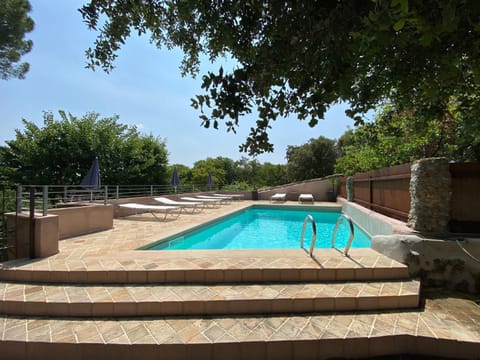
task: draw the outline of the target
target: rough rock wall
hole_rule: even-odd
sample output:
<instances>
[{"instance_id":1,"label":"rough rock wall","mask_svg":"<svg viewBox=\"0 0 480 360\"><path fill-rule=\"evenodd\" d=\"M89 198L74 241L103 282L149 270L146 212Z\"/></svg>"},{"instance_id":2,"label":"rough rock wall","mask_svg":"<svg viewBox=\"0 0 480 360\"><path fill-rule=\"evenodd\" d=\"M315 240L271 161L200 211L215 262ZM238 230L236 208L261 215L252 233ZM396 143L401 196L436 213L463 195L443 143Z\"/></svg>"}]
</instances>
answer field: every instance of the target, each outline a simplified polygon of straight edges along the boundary
<instances>
[{"instance_id":1,"label":"rough rock wall","mask_svg":"<svg viewBox=\"0 0 480 360\"><path fill-rule=\"evenodd\" d=\"M410 192L411 198L411 206L409 215L408 224L413 230L428 233L441 233L447 231L450 214L451 190L451 178L448 160L444 158L430 158L417 161L412 165L411 170Z\"/></svg>"},{"instance_id":2,"label":"rough rock wall","mask_svg":"<svg viewBox=\"0 0 480 360\"><path fill-rule=\"evenodd\" d=\"M379 235L372 238L372 248L398 261L408 265L411 276L421 278L423 286L430 287L444 287L465 292L480 294L480 254L480 239L469 238L449 239L428 239L413 235L393 234L395 235Z\"/></svg>"}]
</instances>

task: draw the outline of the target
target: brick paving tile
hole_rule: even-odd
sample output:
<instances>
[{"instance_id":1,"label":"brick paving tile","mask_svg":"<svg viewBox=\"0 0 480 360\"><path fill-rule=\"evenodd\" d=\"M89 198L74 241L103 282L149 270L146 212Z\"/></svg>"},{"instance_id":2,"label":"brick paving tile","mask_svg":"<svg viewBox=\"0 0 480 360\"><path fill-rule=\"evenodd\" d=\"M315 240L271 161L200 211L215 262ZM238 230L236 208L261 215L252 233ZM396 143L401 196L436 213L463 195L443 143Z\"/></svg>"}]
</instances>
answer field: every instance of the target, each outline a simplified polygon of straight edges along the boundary
<instances>
[{"instance_id":1,"label":"brick paving tile","mask_svg":"<svg viewBox=\"0 0 480 360\"><path fill-rule=\"evenodd\" d=\"M167 318L135 320L106 319L93 321L38 319L30 319L10 317L3 317L3 340L21 340L32 339L48 342L58 339L63 339L67 342L72 341L73 334L77 342L124 343L187 343L191 340L195 342L215 342L221 339L234 339L238 341L254 338L276 340L325 338L374 337L396 334L417 335L435 338L459 340L480 342L480 335L477 327L466 328L459 324L455 325L447 320L442 321L436 318L433 322L429 307L425 309L399 312L391 311L379 314L372 313L319 315L254 317L186 318ZM465 299L464 304L471 308L476 317L474 304ZM434 300L441 304L442 299Z\"/></svg>"},{"instance_id":2,"label":"brick paving tile","mask_svg":"<svg viewBox=\"0 0 480 360\"><path fill-rule=\"evenodd\" d=\"M185 278L184 270L196 270L193 276L202 279L236 279L243 276L250 278L266 273L274 279L315 276L320 269L330 276L337 275L338 279L353 274L383 274L386 269L397 268L399 272L407 270L404 266L369 249L351 249L351 258L345 258L336 250L327 249L316 252L316 259L311 259L300 249L272 251L232 251L227 254L223 251L197 252L139 251L135 249L207 221L242 209L252 204L247 201L204 211L194 216L181 215L176 221L159 222L146 215L135 218L114 219L114 229L60 241L58 254L45 259L12 261L1 265L0 276L30 280L35 276L54 281L60 281L58 285L20 284L0 282L0 298L30 300L33 307L43 300L56 304L67 301L88 302L105 302L111 299L121 302L167 300L173 303L183 300L242 298L281 298L287 295L301 299L313 296L338 296L411 295L418 290L418 282L392 282L385 285L372 282L366 284L344 283L313 284L288 286L279 283L245 286L243 292L229 284L183 287L176 285L161 287L156 284L142 284L149 276L159 281ZM239 347L239 354L274 354L274 348L266 342L273 341L287 354L299 353L299 347L291 345L291 340L322 340L322 346L317 348L318 356L328 354L330 342L337 348L343 346L339 339L355 340L366 338L383 340L394 334L420 336L429 339L458 340L476 345L480 344L480 307L469 298L434 290L426 291L423 308L402 311L392 310L384 312L284 314L265 316L154 317L134 318L64 318L30 317L0 315L2 340L23 341L101 344L204 344L249 341L258 345L254 348ZM106 273L110 280L137 279L139 284L129 286L97 285L87 288L77 285L63 285L61 279L84 281Z\"/></svg>"}]
</instances>

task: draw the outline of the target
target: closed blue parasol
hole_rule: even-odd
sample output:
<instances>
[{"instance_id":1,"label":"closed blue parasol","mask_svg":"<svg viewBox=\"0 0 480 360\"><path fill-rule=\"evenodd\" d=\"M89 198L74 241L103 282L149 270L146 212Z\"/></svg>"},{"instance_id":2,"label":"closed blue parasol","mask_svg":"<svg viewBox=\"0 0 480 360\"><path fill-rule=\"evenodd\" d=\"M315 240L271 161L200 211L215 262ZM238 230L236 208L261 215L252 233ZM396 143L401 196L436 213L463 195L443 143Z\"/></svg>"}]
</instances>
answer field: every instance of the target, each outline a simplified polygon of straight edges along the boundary
<instances>
[{"instance_id":1,"label":"closed blue parasol","mask_svg":"<svg viewBox=\"0 0 480 360\"><path fill-rule=\"evenodd\" d=\"M99 189L101 185L100 174L99 162L98 157L95 157L89 170L79 185L83 188L90 189Z\"/></svg>"},{"instance_id":2,"label":"closed blue parasol","mask_svg":"<svg viewBox=\"0 0 480 360\"><path fill-rule=\"evenodd\" d=\"M175 194L177 191L177 187L180 183L180 181L178 173L176 166L175 166L173 171L171 180L171 184L174 188Z\"/></svg>"},{"instance_id":3,"label":"closed blue parasol","mask_svg":"<svg viewBox=\"0 0 480 360\"><path fill-rule=\"evenodd\" d=\"M210 171L208 171L207 185L211 190L211 188L213 185L213 181L212 176Z\"/></svg>"}]
</instances>

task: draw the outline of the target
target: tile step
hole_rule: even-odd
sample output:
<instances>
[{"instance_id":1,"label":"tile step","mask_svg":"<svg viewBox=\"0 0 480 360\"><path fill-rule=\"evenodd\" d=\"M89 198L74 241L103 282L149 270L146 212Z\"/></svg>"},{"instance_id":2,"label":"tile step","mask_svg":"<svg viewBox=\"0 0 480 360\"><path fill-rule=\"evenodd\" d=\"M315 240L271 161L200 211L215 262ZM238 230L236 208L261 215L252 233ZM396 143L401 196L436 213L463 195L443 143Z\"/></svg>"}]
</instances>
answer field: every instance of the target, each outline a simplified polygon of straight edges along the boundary
<instances>
[{"instance_id":1,"label":"tile step","mask_svg":"<svg viewBox=\"0 0 480 360\"><path fill-rule=\"evenodd\" d=\"M439 319L427 326L432 314L414 310L408 311L403 310L358 314L320 314L289 316L280 315L264 316L156 318L130 319L73 319L31 318L0 315L0 323L3 329L0 335L0 351L2 358L15 359L43 359L48 355L48 359L65 359L73 360L88 359L142 359L146 360L162 358L173 360L202 359L230 359L234 360L253 359L303 359L362 358L404 354L412 354L470 359L478 359L480 344L473 326L468 332L464 330L461 342L455 338L462 327L455 322L443 329L447 323Z\"/></svg>"},{"instance_id":2,"label":"tile step","mask_svg":"<svg viewBox=\"0 0 480 360\"><path fill-rule=\"evenodd\" d=\"M210 264L200 264L195 267L189 267L150 269L148 264L137 265L133 268L119 268L107 270L84 266L72 266L67 269L62 270L15 267L0 269L0 280L7 281L32 282L69 283L137 284L160 283L216 283L261 282L290 282L345 281L368 281L409 279L408 267L392 260L393 264L368 266L359 265L336 267L320 266L316 264L312 266L295 266L271 267L260 265L250 265L240 268L227 265L223 266L209 266Z\"/></svg>"},{"instance_id":3,"label":"tile step","mask_svg":"<svg viewBox=\"0 0 480 360\"><path fill-rule=\"evenodd\" d=\"M184 316L201 315L299 313L412 308L419 307L420 282L413 280L406 281L370 282L302 283L238 284L207 285L161 284L150 286L104 286L6 283L0 283L0 313L12 315L75 317Z\"/></svg>"}]
</instances>

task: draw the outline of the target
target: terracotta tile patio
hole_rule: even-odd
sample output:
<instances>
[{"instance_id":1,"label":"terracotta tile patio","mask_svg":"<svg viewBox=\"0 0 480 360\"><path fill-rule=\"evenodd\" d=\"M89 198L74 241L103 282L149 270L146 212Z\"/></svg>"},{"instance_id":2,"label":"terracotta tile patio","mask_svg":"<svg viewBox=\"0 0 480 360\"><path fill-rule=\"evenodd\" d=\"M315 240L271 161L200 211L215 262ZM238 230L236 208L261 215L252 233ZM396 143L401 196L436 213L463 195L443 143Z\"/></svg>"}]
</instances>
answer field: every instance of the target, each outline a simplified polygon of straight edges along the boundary
<instances>
[{"instance_id":1,"label":"terracotta tile patio","mask_svg":"<svg viewBox=\"0 0 480 360\"><path fill-rule=\"evenodd\" d=\"M173 359L322 359L333 357L367 357L406 353L480 359L480 308L473 298L436 290L422 291L423 300L418 307L419 282L409 279L406 267L369 249L352 249L351 259L334 250L317 251L315 260L310 258L301 250L231 251L140 251L136 248L251 205L250 201L237 201L227 205L194 214L183 214L174 221L159 222L148 214L115 220L114 229L61 241L59 254L45 259L23 260L5 263L0 271L1 323L0 354L6 358L30 359L55 358L86 359L106 358Z\"/></svg>"}]
</instances>

